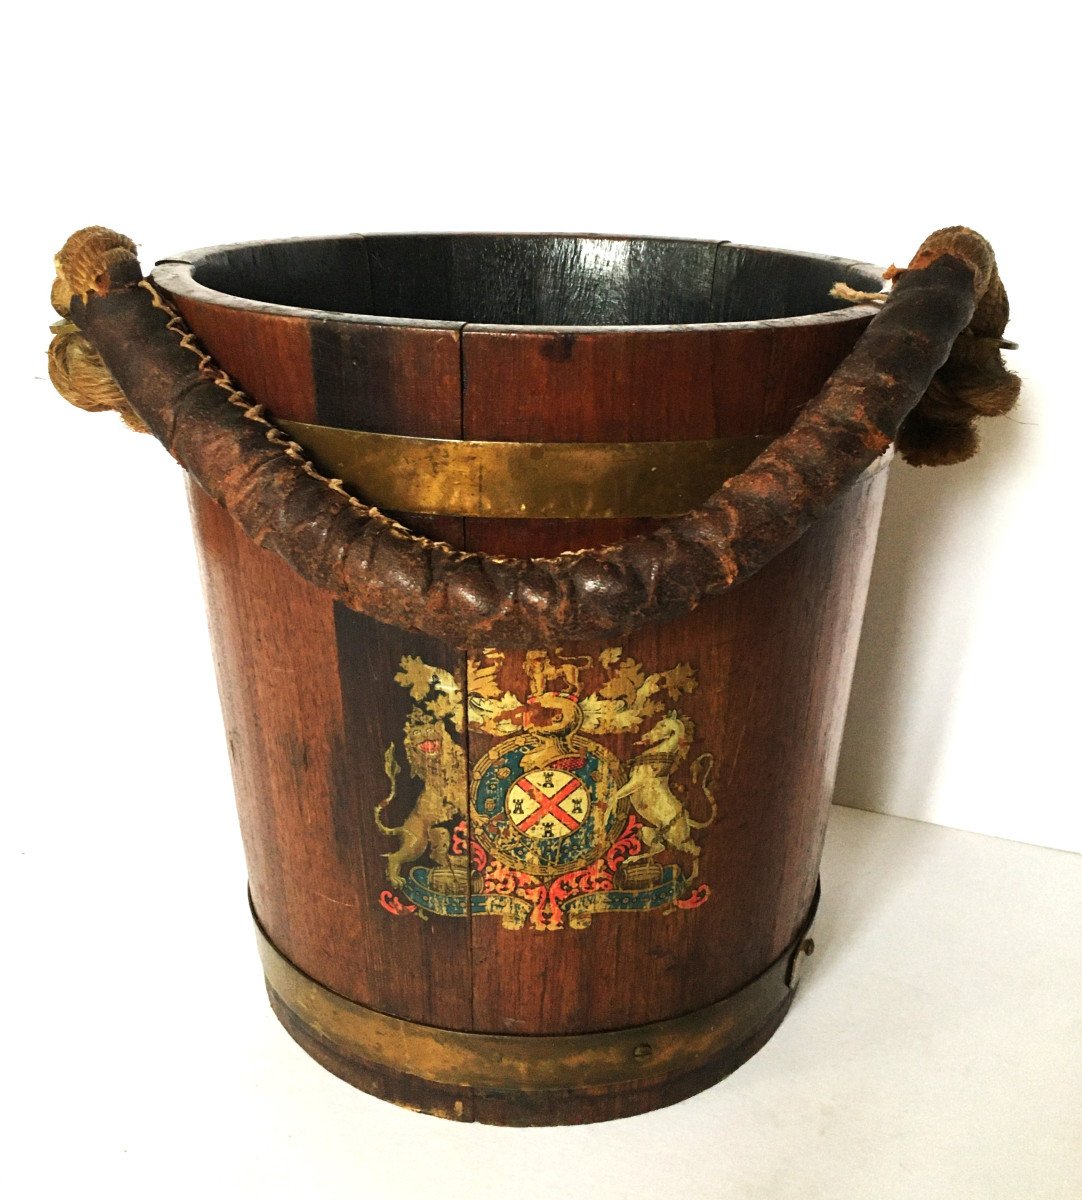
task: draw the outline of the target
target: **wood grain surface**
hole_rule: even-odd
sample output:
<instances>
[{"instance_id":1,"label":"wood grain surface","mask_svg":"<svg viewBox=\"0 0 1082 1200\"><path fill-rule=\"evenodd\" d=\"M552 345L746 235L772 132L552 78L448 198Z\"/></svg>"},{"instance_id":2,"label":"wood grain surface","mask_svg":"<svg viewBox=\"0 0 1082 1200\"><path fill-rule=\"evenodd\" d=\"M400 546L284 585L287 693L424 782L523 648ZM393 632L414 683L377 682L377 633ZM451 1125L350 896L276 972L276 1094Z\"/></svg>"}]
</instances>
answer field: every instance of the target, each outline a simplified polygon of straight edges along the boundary
<instances>
[{"instance_id":1,"label":"wood grain surface","mask_svg":"<svg viewBox=\"0 0 1082 1200\"><path fill-rule=\"evenodd\" d=\"M655 861L675 865L710 892L696 907L594 913L584 928L512 929L489 911L453 917L396 911L387 855L395 846L375 817L389 790L387 748L401 746L411 718L411 695L395 678L408 658L442 671L466 693L466 656L441 642L395 629L336 605L254 544L195 485L191 490L254 906L271 941L303 972L352 1001L422 1024L491 1033L563 1034L622 1028L688 1013L738 991L780 955L801 927L813 895L886 472L864 479L807 534L754 577L681 619L637 632L620 647L592 644L545 647L554 662L579 662L576 686L593 695L606 684L605 651L633 658L647 674L687 665L697 685L672 703L695 733L672 778L689 811L702 812L706 800L687 772L696 755L710 755L716 818L696 834L699 858L669 847ZM835 270L829 262L770 263L762 251L707 243L635 243L618 249L634 283L595 296L586 274L611 241L586 256L568 240L515 248L512 239L353 239L340 266L325 242L280 243L264 262L256 252L215 252L206 268L170 264L159 277L200 339L247 391L280 417L383 432L470 439L550 441L645 441L781 433L859 336L866 319L592 329L515 329L487 322L545 316L750 320L758 294L773 316L812 311L810 284ZM690 1076L660 1085L560 1096L550 1111L525 1111L514 1096L441 1088L349 1063L298 1026L274 995L275 1009L294 1037L331 1070L388 1099L463 1119L521 1123L601 1119L670 1102L717 1079L762 1044L782 1013L750 1043ZM465 520L397 514L413 528L457 546L502 554L541 555L618 540L651 522ZM381 821L395 828L408 818L419 786L404 768ZM527 698L532 686L523 651L505 652L499 688ZM473 776L500 737L467 725L458 738ZM650 722L600 740L628 771ZM302 311L305 302L346 300L368 318ZM478 836L465 778L460 803L467 843ZM300 281L294 294L281 282L292 271ZM211 288L235 288L241 299L218 296ZM476 872L462 886L479 895ZM269 301L303 306L283 313Z\"/></svg>"}]
</instances>

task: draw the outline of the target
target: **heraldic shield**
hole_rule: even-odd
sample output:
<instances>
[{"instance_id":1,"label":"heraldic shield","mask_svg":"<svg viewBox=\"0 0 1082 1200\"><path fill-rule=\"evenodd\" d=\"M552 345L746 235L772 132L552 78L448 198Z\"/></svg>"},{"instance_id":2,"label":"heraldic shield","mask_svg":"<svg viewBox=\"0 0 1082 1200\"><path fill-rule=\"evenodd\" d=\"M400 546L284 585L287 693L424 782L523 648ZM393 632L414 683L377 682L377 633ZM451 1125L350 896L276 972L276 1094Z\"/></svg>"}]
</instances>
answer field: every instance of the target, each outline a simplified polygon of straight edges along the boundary
<instances>
[{"instance_id":1,"label":"heraldic shield","mask_svg":"<svg viewBox=\"0 0 1082 1200\"><path fill-rule=\"evenodd\" d=\"M391 792L375 811L378 828L399 845L386 853L389 887L379 899L386 910L401 915L460 917L468 913L498 915L506 928L549 931L587 927L595 914L697 907L707 901L711 889L699 879L697 832L714 821L717 809L709 783L714 762L709 752L693 756L695 726L675 705L698 686L693 669L686 663L652 674L617 647L593 656L566 657L559 651L527 651L517 664L530 684L526 696L501 686L500 677L509 664L503 652L490 650L468 664L466 698L451 673L405 656L394 680L409 691L413 706L405 723L403 751L417 795L412 809L399 827L388 824L385 815L401 790L398 746L388 745L384 760ZM465 730L495 739L467 776L466 755L458 739ZM599 739L640 732L627 762ZM583 685L600 677L592 692Z\"/></svg>"}]
</instances>

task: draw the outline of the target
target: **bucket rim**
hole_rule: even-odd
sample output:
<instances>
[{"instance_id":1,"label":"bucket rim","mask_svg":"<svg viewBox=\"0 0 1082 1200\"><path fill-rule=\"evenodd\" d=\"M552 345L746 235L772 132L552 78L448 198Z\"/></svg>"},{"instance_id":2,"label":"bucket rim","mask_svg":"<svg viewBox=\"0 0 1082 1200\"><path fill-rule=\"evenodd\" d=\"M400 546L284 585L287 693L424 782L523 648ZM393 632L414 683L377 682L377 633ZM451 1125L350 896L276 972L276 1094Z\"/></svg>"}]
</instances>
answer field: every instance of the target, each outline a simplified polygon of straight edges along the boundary
<instances>
[{"instance_id":1,"label":"bucket rim","mask_svg":"<svg viewBox=\"0 0 1082 1200\"><path fill-rule=\"evenodd\" d=\"M403 317L255 300L211 286L195 278L195 271L214 257L270 246L292 246L334 242L349 243L378 238L546 238L725 246L836 267L836 280L860 290L872 290L882 282L883 268L857 259L734 241L670 236L548 231L449 231L428 230L273 237L200 247L156 260L150 278L156 286L177 297L215 306L271 317L327 321L346 324L455 331L506 332L526 335L581 334L617 336L652 334L665 335L784 329L865 321L878 310L876 304L847 304L817 313L743 320L660 323L525 323ZM824 290L824 303L830 299Z\"/></svg>"}]
</instances>

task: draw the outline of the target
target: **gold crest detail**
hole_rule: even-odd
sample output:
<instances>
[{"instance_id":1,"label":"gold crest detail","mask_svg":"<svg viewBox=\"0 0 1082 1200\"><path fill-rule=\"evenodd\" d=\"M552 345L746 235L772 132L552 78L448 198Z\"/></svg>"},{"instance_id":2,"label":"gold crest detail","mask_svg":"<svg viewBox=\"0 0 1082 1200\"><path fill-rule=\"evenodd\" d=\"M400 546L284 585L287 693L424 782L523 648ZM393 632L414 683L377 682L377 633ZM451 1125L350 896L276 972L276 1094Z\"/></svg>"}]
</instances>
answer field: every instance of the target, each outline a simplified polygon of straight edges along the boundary
<instances>
[{"instance_id":1,"label":"gold crest detail","mask_svg":"<svg viewBox=\"0 0 1082 1200\"><path fill-rule=\"evenodd\" d=\"M715 819L717 808L710 787L713 757L702 752L688 763L696 727L675 705L697 688L695 673L687 663L653 674L615 647L593 657L532 650L510 661L503 651L490 650L468 664L466 697L451 673L407 655L395 678L414 702L404 724L403 750L417 795L401 825L389 824L386 815L400 794L398 749L392 743L384 755L391 792L375 811L379 831L398 838L398 848L386 853L389 888L379 897L387 911L428 916L500 915L506 927L550 930L585 927L597 912L691 909L707 901L710 887L698 882L700 849L695 836ZM640 732L626 762L600 739ZM471 748L492 739L469 773L459 736L469 727ZM698 800L688 807L688 781Z\"/></svg>"}]
</instances>

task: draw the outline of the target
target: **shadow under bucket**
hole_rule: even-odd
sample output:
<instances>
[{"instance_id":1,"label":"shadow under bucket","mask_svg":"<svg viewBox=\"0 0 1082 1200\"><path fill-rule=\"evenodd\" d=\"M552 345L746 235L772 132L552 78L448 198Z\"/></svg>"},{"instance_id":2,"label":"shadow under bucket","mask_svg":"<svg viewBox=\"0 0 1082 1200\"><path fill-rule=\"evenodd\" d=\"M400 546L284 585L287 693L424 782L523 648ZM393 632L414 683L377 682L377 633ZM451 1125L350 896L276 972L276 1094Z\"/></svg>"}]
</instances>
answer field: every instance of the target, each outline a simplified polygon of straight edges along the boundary
<instances>
[{"instance_id":1,"label":"shadow under bucket","mask_svg":"<svg viewBox=\"0 0 1082 1200\"><path fill-rule=\"evenodd\" d=\"M974 452L973 418L1010 408L1018 386L999 358L1008 305L989 245L962 226L931 235L881 308L831 299L868 300L879 274L864 264L725 243L576 236L392 235L257 243L199 251L163 262L144 280L130 240L98 227L76 233L59 253L50 375L69 400L152 431L188 470L258 938L272 1006L292 1037L335 1074L386 1099L447 1117L504 1124L565 1124L619 1117L673 1102L718 1081L762 1046L786 1014L807 952L828 807L893 440L909 462L955 462Z\"/></svg>"}]
</instances>

